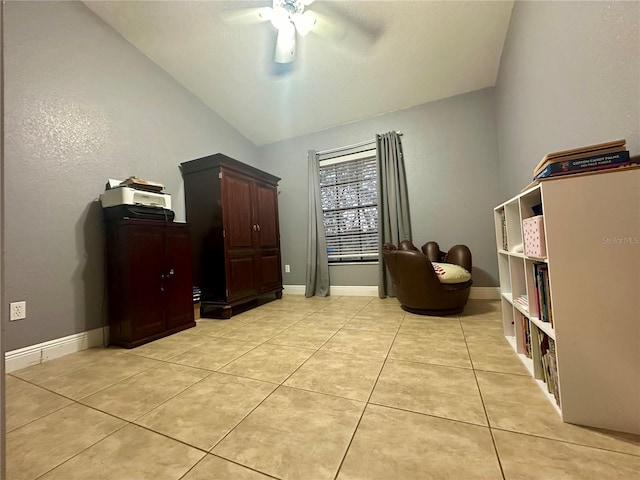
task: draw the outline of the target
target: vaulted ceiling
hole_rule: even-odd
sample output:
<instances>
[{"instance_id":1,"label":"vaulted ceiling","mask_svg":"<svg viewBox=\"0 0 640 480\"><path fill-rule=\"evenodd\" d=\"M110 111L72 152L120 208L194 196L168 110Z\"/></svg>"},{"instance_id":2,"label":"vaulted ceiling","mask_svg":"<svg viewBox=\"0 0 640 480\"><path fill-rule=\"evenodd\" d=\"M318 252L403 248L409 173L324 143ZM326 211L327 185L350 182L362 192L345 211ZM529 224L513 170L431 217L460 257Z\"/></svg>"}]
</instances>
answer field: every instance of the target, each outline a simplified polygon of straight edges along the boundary
<instances>
[{"instance_id":1,"label":"vaulted ceiling","mask_svg":"<svg viewBox=\"0 0 640 480\"><path fill-rule=\"evenodd\" d=\"M255 144L259 146L412 106L495 85L500 59L513 5L511 1L344 1L316 0L307 8L317 15L318 21L311 33L304 37L298 36L296 58L292 64L276 64L273 60L276 32L270 22L255 22L257 8L271 5L271 1L86 1L86 5L132 44Z\"/></svg>"}]
</instances>

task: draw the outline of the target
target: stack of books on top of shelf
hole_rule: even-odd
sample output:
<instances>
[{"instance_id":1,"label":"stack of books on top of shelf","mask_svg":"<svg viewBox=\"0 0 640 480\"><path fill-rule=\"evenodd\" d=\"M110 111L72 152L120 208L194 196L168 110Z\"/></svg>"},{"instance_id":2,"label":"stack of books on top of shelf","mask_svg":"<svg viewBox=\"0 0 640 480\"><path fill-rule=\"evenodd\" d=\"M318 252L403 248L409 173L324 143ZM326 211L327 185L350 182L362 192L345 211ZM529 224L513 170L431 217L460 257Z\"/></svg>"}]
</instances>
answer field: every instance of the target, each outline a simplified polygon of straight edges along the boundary
<instances>
[{"instance_id":1,"label":"stack of books on top of shelf","mask_svg":"<svg viewBox=\"0 0 640 480\"><path fill-rule=\"evenodd\" d=\"M629 152L626 148L626 139L612 141L563 151L546 154L534 169L533 174L533 182L527 188L536 184L541 180L575 174L606 170L614 168L627 167L640 163L640 156L630 157Z\"/></svg>"}]
</instances>

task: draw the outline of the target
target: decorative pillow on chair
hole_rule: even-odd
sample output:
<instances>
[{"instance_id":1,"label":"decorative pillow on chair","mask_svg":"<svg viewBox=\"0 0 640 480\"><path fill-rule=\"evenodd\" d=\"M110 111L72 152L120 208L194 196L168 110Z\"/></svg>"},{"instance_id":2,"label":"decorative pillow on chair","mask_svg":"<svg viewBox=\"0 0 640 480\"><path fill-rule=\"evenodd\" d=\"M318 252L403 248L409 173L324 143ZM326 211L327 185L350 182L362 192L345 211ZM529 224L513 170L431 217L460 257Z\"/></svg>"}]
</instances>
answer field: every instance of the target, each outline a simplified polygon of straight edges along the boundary
<instances>
[{"instance_id":1,"label":"decorative pillow on chair","mask_svg":"<svg viewBox=\"0 0 640 480\"><path fill-rule=\"evenodd\" d=\"M447 284L463 283L471 279L471 274L467 270L460 266L455 264L432 262L432 265L437 276L440 282Z\"/></svg>"}]
</instances>

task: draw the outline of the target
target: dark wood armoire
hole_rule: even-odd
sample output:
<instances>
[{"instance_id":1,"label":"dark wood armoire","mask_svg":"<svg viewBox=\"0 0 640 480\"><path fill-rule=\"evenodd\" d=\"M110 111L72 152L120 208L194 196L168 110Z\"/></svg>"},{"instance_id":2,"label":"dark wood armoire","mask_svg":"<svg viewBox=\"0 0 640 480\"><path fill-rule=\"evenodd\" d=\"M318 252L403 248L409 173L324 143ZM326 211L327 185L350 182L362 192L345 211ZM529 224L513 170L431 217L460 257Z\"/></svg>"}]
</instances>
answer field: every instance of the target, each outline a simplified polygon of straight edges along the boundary
<instances>
[{"instance_id":1,"label":"dark wood armoire","mask_svg":"<svg viewBox=\"0 0 640 480\"><path fill-rule=\"evenodd\" d=\"M107 266L109 310L109 343L131 348L194 326L192 270L189 229L188 224L145 219L122 219L106 221Z\"/></svg>"},{"instance_id":2,"label":"dark wood armoire","mask_svg":"<svg viewBox=\"0 0 640 480\"><path fill-rule=\"evenodd\" d=\"M181 168L184 182L186 218L192 227L191 233L194 274L194 285L201 288L202 315L229 318L232 314L233 308L270 294L279 299L282 295L282 280L278 212L277 184L280 178L219 153L182 163Z\"/></svg>"}]
</instances>

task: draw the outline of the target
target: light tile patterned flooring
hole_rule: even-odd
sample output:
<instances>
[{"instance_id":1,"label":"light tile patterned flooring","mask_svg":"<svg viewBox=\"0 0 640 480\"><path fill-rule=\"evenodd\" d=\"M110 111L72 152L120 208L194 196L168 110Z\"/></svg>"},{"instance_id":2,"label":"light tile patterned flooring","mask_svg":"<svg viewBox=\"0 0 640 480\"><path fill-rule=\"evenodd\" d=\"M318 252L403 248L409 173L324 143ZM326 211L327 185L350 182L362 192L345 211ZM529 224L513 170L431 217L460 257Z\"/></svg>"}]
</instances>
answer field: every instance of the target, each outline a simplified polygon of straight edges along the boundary
<instances>
[{"instance_id":1,"label":"light tile patterned flooring","mask_svg":"<svg viewBox=\"0 0 640 480\"><path fill-rule=\"evenodd\" d=\"M91 349L9 374L6 379L7 461L9 480L47 479L186 480L301 479L305 480L520 479L640 479L640 437L564 424L502 337L499 302L470 301L464 313L453 317L425 317L404 313L395 300L358 297L306 298L287 296L226 320L202 319L194 328L134 349Z\"/></svg>"}]
</instances>

